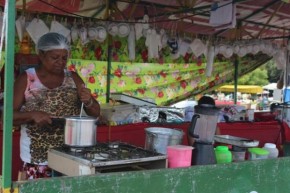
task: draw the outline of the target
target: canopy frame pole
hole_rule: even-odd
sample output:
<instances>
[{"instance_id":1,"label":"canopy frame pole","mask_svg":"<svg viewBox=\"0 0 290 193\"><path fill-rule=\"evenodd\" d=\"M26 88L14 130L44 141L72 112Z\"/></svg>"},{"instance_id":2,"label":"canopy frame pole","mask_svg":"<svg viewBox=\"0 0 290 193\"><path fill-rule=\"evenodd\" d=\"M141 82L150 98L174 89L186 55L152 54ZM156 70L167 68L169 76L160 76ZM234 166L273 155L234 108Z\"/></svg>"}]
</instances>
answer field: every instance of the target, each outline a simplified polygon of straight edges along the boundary
<instances>
[{"instance_id":1,"label":"canopy frame pole","mask_svg":"<svg viewBox=\"0 0 290 193\"><path fill-rule=\"evenodd\" d=\"M237 104L237 95L238 87L237 89L238 81L238 71L239 61L237 55L234 60L234 104Z\"/></svg>"},{"instance_id":2,"label":"canopy frame pole","mask_svg":"<svg viewBox=\"0 0 290 193\"><path fill-rule=\"evenodd\" d=\"M14 66L15 30L15 0L6 1L7 11L7 15L5 23L6 23L5 46L5 62L4 93L3 126L3 134L4 132L3 140L3 144L2 171L3 177L2 184L3 192L10 192L12 185L12 144L13 114L13 105L14 71Z\"/></svg>"},{"instance_id":3,"label":"canopy frame pole","mask_svg":"<svg viewBox=\"0 0 290 193\"><path fill-rule=\"evenodd\" d=\"M287 48L286 57L286 68L284 74L284 82L283 80L284 84L283 97L283 103L289 103L289 89L288 87L290 86L289 83L290 79L289 81L290 76L289 78L290 69L289 66L290 58L289 51ZM290 43L290 38L288 38L287 45L289 45Z\"/></svg>"},{"instance_id":4,"label":"canopy frame pole","mask_svg":"<svg viewBox=\"0 0 290 193\"><path fill-rule=\"evenodd\" d=\"M107 40L107 46L108 44L107 51L107 77L106 94L106 103L109 103L110 99L110 93L111 81L110 83L111 77L111 66L112 50L112 36L110 33ZM107 0L106 6L107 4L106 11L106 18L112 19L111 18L111 5L109 0Z\"/></svg>"},{"instance_id":5,"label":"canopy frame pole","mask_svg":"<svg viewBox=\"0 0 290 193\"><path fill-rule=\"evenodd\" d=\"M110 99L110 86L111 82L110 84L111 74L111 63L112 47L112 42L111 38L112 39L111 35L109 35L109 40L108 49L107 54L108 52L107 70L107 82L106 91L107 89L106 94L106 103L109 103Z\"/></svg>"}]
</instances>

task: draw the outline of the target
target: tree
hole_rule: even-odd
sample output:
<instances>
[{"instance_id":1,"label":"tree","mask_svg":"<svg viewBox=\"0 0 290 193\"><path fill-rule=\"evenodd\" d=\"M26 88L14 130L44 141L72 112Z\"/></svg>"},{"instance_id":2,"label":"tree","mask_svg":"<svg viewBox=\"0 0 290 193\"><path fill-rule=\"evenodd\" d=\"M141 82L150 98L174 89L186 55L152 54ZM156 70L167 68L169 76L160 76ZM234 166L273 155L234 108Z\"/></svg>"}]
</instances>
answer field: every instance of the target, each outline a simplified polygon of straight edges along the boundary
<instances>
[{"instance_id":1,"label":"tree","mask_svg":"<svg viewBox=\"0 0 290 193\"><path fill-rule=\"evenodd\" d=\"M264 86L270 83L276 83L278 80L280 76L281 72L281 70L277 69L277 67L274 61L275 60L271 60L269 61L253 71L243 76L238 79L238 84L245 85L255 85Z\"/></svg>"},{"instance_id":2,"label":"tree","mask_svg":"<svg viewBox=\"0 0 290 193\"><path fill-rule=\"evenodd\" d=\"M263 66L256 69L250 73L247 74L238 79L238 84L241 85L256 85L263 86L269 84L267 72L267 69Z\"/></svg>"},{"instance_id":3,"label":"tree","mask_svg":"<svg viewBox=\"0 0 290 193\"><path fill-rule=\"evenodd\" d=\"M270 83L275 83L279 80L281 72L282 72L282 70L278 70L276 65L274 61L275 60L271 60L265 64L266 68L268 72L268 79Z\"/></svg>"}]
</instances>

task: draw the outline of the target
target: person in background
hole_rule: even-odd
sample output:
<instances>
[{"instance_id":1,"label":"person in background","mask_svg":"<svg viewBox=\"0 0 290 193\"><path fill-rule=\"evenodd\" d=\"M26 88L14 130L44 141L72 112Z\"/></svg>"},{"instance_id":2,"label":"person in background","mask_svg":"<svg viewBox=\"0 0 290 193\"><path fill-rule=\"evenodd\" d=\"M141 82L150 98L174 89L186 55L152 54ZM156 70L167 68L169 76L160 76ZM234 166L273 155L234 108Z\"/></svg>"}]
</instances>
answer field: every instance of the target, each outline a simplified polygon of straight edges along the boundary
<instances>
[{"instance_id":1,"label":"person in background","mask_svg":"<svg viewBox=\"0 0 290 193\"><path fill-rule=\"evenodd\" d=\"M41 62L37 68L29 68L16 79L14 87L13 121L14 125L21 125L20 150L20 156L23 162L23 170L22 174L26 174L25 178L30 179L47 177L51 177L51 170L47 165L47 153L49 148L55 147L59 147L63 145L64 132L62 126L58 124L52 124L52 117L62 117L66 116L79 115L81 110L81 103L84 103L84 109L89 116L98 117L100 114L100 108L99 104L91 95L90 89L86 88L84 82L77 73L68 71L66 68L70 48L68 40L64 36L57 33L47 33L40 38L36 46L36 50Z\"/></svg>"},{"instance_id":2,"label":"person in background","mask_svg":"<svg viewBox=\"0 0 290 193\"><path fill-rule=\"evenodd\" d=\"M212 97L208 96L203 96L198 100L198 104L199 106L204 105L211 105L215 106L215 101ZM194 138L188 135L187 134L188 144L188 145L193 146L194 142ZM216 129L216 135L219 135L220 133L220 131L218 127Z\"/></svg>"}]
</instances>

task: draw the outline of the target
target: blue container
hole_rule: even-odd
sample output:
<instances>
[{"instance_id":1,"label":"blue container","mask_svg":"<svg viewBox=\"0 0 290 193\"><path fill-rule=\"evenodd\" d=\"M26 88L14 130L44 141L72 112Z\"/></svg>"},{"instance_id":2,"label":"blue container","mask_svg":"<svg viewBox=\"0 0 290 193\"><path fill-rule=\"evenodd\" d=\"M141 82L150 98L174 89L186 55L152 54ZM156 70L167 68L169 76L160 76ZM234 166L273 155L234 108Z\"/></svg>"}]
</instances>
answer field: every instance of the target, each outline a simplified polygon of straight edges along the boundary
<instances>
[{"instance_id":1,"label":"blue container","mask_svg":"<svg viewBox=\"0 0 290 193\"><path fill-rule=\"evenodd\" d=\"M286 103L290 102L290 88L285 88L283 92L283 102Z\"/></svg>"}]
</instances>

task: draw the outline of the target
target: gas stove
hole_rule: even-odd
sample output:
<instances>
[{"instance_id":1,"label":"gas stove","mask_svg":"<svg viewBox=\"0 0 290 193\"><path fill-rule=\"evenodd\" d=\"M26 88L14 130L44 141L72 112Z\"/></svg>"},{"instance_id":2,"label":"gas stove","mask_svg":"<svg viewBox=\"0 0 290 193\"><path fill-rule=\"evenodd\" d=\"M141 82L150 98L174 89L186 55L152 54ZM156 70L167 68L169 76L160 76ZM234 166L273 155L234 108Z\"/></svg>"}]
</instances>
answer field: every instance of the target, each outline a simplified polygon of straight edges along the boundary
<instances>
[{"instance_id":1,"label":"gas stove","mask_svg":"<svg viewBox=\"0 0 290 193\"><path fill-rule=\"evenodd\" d=\"M121 142L111 142L109 143L99 143L95 146L82 148L76 148L65 146L53 148L48 151L48 166L54 170L59 172L65 175L71 176L86 175L90 174L103 173L123 171L131 171L149 169L167 168L167 156L162 154L147 150L140 147Z\"/></svg>"}]
</instances>

